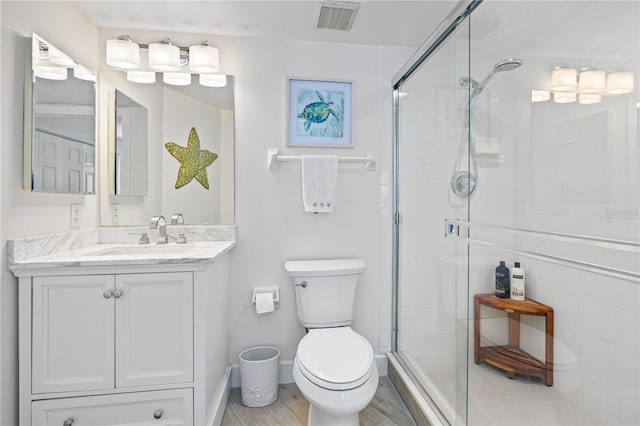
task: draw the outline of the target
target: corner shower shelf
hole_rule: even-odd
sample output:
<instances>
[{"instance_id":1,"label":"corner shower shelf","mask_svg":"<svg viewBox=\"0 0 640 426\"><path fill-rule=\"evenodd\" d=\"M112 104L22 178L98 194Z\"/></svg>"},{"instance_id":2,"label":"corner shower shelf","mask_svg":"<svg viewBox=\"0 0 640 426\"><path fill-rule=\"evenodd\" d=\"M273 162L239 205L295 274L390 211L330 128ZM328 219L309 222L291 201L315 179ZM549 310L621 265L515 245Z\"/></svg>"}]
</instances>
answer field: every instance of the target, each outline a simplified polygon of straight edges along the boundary
<instances>
[{"instance_id":1,"label":"corner shower shelf","mask_svg":"<svg viewBox=\"0 0 640 426\"><path fill-rule=\"evenodd\" d=\"M553 382L553 308L530 299L522 301L499 298L492 294L477 294L474 298L474 360L477 365L483 361L506 372L507 377L514 378L516 374L538 377L544 379L547 386L552 386ZM480 305L507 312L509 316L509 344L505 346L480 346ZM544 362L535 358L520 348L520 318L521 314L540 316L545 316L545 358Z\"/></svg>"}]
</instances>

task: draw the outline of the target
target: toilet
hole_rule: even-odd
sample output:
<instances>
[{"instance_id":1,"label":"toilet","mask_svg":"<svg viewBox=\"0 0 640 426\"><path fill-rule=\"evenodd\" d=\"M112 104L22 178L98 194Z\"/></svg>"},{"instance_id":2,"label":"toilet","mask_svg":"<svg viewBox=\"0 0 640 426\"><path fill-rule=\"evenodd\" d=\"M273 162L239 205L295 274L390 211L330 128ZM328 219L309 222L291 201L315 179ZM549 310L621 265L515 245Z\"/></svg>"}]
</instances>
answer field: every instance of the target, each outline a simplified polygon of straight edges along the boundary
<instances>
[{"instance_id":1,"label":"toilet","mask_svg":"<svg viewBox=\"0 0 640 426\"><path fill-rule=\"evenodd\" d=\"M327 260L294 260L285 262L285 270L293 279L298 319L308 331L298 345L293 367L294 381L309 403L308 424L314 426L359 425L359 413L373 400L378 384L378 373L370 343L350 327L356 286L360 276L365 269L365 261L358 259L331 259Z\"/></svg>"}]
</instances>

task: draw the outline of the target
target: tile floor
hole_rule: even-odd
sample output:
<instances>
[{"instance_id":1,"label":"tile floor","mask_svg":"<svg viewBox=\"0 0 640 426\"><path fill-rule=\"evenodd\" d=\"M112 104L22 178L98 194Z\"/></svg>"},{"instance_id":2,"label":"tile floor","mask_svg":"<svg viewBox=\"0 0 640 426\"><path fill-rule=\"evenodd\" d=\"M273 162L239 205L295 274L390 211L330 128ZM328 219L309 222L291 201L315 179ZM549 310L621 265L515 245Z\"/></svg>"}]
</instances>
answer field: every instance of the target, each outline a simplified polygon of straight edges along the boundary
<instances>
[{"instance_id":1,"label":"tile floor","mask_svg":"<svg viewBox=\"0 0 640 426\"><path fill-rule=\"evenodd\" d=\"M280 384L278 398L272 405L259 408L249 408L242 405L240 389L233 389L223 416L222 426L302 426L307 424L308 403L299 391L295 384ZM395 389L387 377L381 377L376 394L372 402L360 414L360 425L365 426L414 426L415 424Z\"/></svg>"},{"instance_id":2,"label":"tile floor","mask_svg":"<svg viewBox=\"0 0 640 426\"><path fill-rule=\"evenodd\" d=\"M515 379L508 379L503 371L483 363L478 365L470 361L468 375L469 390L468 411L468 424L475 426L591 426L603 424L554 386L549 387L540 379L517 375ZM438 400L448 414L448 418L455 418L454 412L465 413L464 398L456 392L456 378L454 369L430 370L429 358L405 354L404 359L418 379L433 394L439 396ZM450 404L459 404L458 409ZM460 420L462 425L465 420Z\"/></svg>"}]
</instances>

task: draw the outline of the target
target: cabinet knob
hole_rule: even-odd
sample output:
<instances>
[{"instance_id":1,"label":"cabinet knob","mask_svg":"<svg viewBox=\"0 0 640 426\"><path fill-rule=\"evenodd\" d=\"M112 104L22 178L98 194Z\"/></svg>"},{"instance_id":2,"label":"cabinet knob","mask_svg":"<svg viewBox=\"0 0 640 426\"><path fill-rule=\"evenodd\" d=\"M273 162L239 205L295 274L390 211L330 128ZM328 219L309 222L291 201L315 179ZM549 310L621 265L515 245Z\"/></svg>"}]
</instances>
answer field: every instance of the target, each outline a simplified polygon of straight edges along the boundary
<instances>
[{"instance_id":1,"label":"cabinet knob","mask_svg":"<svg viewBox=\"0 0 640 426\"><path fill-rule=\"evenodd\" d=\"M110 290L108 290L103 293L103 297L106 299L110 299L113 295L113 292Z\"/></svg>"},{"instance_id":2,"label":"cabinet knob","mask_svg":"<svg viewBox=\"0 0 640 426\"><path fill-rule=\"evenodd\" d=\"M63 422L63 426L72 426L75 420L73 419L75 418L70 417Z\"/></svg>"},{"instance_id":3,"label":"cabinet knob","mask_svg":"<svg viewBox=\"0 0 640 426\"><path fill-rule=\"evenodd\" d=\"M163 414L163 410L161 409L159 409L155 411L153 415L154 419L159 419L161 418Z\"/></svg>"},{"instance_id":4,"label":"cabinet knob","mask_svg":"<svg viewBox=\"0 0 640 426\"><path fill-rule=\"evenodd\" d=\"M118 299L119 298L123 295L123 291L121 290L115 290L113 293L114 298Z\"/></svg>"}]
</instances>

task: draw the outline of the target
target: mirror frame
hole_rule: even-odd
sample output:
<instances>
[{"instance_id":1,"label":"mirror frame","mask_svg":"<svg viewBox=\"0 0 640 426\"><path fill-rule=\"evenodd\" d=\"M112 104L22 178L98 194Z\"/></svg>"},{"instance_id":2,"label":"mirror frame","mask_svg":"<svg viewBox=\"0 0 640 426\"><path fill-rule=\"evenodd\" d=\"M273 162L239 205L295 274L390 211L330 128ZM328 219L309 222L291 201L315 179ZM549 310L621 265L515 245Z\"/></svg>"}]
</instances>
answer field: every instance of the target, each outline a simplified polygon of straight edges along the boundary
<instances>
[{"instance_id":1,"label":"mirror frame","mask_svg":"<svg viewBox=\"0 0 640 426\"><path fill-rule=\"evenodd\" d=\"M142 198L148 196L148 151L149 147L148 140L148 112L146 107L121 90L116 88L115 90L109 90L108 95L108 151L109 166L108 170L109 188L109 196L121 198L128 197ZM145 109L146 122L145 137L145 174L144 191L140 193L117 193L116 177L118 172L117 163L117 156L118 152L117 145L117 126L118 96L120 95L125 96Z\"/></svg>"},{"instance_id":2,"label":"mirror frame","mask_svg":"<svg viewBox=\"0 0 640 426\"><path fill-rule=\"evenodd\" d=\"M93 84L93 138L94 142L93 163L94 168L93 177L93 192L34 191L35 180L33 166L34 141L35 129L35 116L36 110L35 93L36 77L34 67L33 45L35 40L39 40L50 46L53 45L35 33L31 33L31 37L25 37L25 46L24 81L23 142L23 149L22 186L25 191L46 194L53 194L77 196L96 195L98 188L97 162L98 144L98 137L97 133L98 123L98 108L97 77Z\"/></svg>"}]
</instances>

